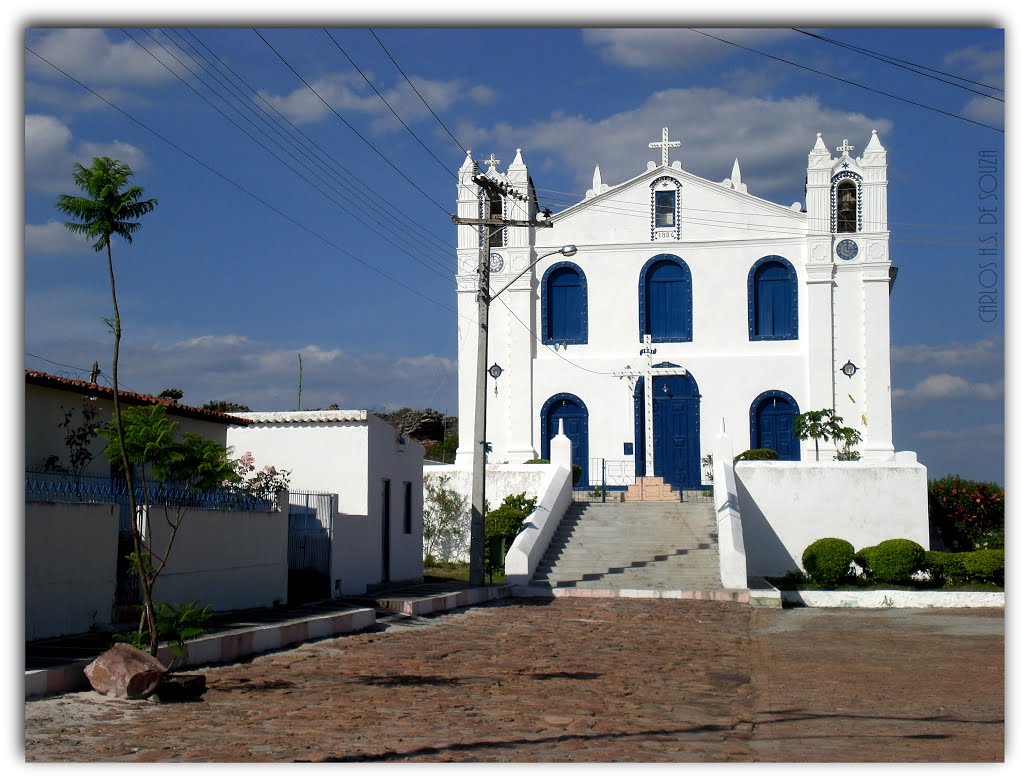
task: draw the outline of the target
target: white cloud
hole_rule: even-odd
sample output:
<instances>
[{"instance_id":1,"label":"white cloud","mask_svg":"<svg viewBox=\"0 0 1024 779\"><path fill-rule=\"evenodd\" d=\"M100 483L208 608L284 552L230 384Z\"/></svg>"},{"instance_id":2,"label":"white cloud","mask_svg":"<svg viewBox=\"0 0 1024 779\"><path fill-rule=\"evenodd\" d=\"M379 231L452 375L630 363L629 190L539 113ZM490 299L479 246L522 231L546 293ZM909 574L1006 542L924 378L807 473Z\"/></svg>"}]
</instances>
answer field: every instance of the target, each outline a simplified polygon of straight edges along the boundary
<instances>
[{"instance_id":1,"label":"white cloud","mask_svg":"<svg viewBox=\"0 0 1024 779\"><path fill-rule=\"evenodd\" d=\"M80 236L73 234L67 230L61 221L51 220L43 224L33 225L29 224L25 226L25 249L27 254L74 254L81 255L93 253L90 243Z\"/></svg>"},{"instance_id":2,"label":"white cloud","mask_svg":"<svg viewBox=\"0 0 1024 779\"><path fill-rule=\"evenodd\" d=\"M336 346L323 344L288 347L263 343L238 334L203 335L170 342L139 339L127 330L122 345L120 379L132 391L154 394L169 385L185 390L183 402L200 406L211 400L228 400L242 403L256 410L290 410L296 407L298 392L298 352L303 355L302 408L325 408L334 402L343 408L384 408L437 406L455 411L457 361L433 354L398 357L383 353L351 354ZM64 339L40 344L32 337L27 351L73 366L88 366L98 357L105 372L109 373L110 343L106 340L83 341L66 335ZM26 367L48 370L46 363L27 360Z\"/></svg>"},{"instance_id":3,"label":"white cloud","mask_svg":"<svg viewBox=\"0 0 1024 779\"><path fill-rule=\"evenodd\" d=\"M330 73L310 82L317 94L303 86L286 95L275 95L260 89L259 95L294 123L303 124L318 121L330 114L333 107L342 116L353 112L374 118L373 130L377 131L401 127L391 111L358 73L352 72ZM478 104L487 104L495 99L494 89L481 85L469 86L465 80L459 79L447 81L410 77L417 91L403 80L390 89L382 89L382 95L407 124L431 116L424 99L436 113L442 113L457 101L465 99ZM370 71L366 75L380 90L380 86ZM422 101L415 91L424 97Z\"/></svg>"},{"instance_id":4,"label":"white cloud","mask_svg":"<svg viewBox=\"0 0 1024 779\"><path fill-rule=\"evenodd\" d=\"M990 438L995 437L1002 438L1005 434L1005 426L1000 423L996 423L952 430L946 429L923 430L912 434L914 438L926 440L954 440L973 441L980 437Z\"/></svg>"},{"instance_id":5,"label":"white cloud","mask_svg":"<svg viewBox=\"0 0 1024 779\"><path fill-rule=\"evenodd\" d=\"M926 400L968 398L976 400L994 400L1003 396L1003 381L973 383L962 377L946 373L941 373L926 377L909 390L897 388L893 389L893 398L900 400Z\"/></svg>"},{"instance_id":6,"label":"white cloud","mask_svg":"<svg viewBox=\"0 0 1024 779\"><path fill-rule=\"evenodd\" d=\"M59 29L42 33L40 37L30 41L31 48L48 61L78 78L86 78L90 84L113 85L125 85L130 84L153 85L175 80L175 76L139 45L130 40L117 43L111 41L103 29ZM30 53L26 53L26 68L38 76L64 79L52 67ZM169 65L173 65L173 60L166 56ZM153 44L154 54L160 48ZM164 46L170 46L169 41L163 40Z\"/></svg>"},{"instance_id":7,"label":"white cloud","mask_svg":"<svg viewBox=\"0 0 1024 779\"><path fill-rule=\"evenodd\" d=\"M25 179L27 188L38 191L55 193L73 191L72 169L75 161L88 165L94 156L108 156L124 161L135 171L143 167L146 161L142 150L130 144L115 140L107 142L81 141L75 144L71 130L55 116L28 113L25 117Z\"/></svg>"},{"instance_id":8,"label":"white cloud","mask_svg":"<svg viewBox=\"0 0 1024 779\"><path fill-rule=\"evenodd\" d=\"M891 348L891 357L893 364L917 364L941 367L995 367L1002 366L1004 359L1004 341L1002 336L992 336L975 342L967 343L956 342L940 345L917 345L895 346Z\"/></svg>"},{"instance_id":9,"label":"white cloud","mask_svg":"<svg viewBox=\"0 0 1024 779\"><path fill-rule=\"evenodd\" d=\"M1000 49L984 49L978 45L950 51L944 58L945 65L982 83L999 89L1003 88L1005 79L1004 68L1004 51ZM962 115L974 120L999 127L1003 127L1005 103L978 95L969 99L962 110ZM969 86L984 91L983 87ZM1003 97L1004 93L998 92L997 97Z\"/></svg>"},{"instance_id":10,"label":"white cloud","mask_svg":"<svg viewBox=\"0 0 1024 779\"><path fill-rule=\"evenodd\" d=\"M780 192L802 194L808 154L819 130L832 147L845 137L861 148L869 141L872 129L877 129L884 141L893 124L887 119L826 107L817 96L800 96L782 99L737 95L718 88L682 88L657 91L636 108L601 118L555 114L547 120L517 127L503 122L490 128L461 126L457 134L474 148L490 145L498 152L522 148L527 165L542 170L557 158L576 172L575 184L580 196L590 185L595 164L600 164L604 182L612 184L637 176L656 155L647 142L660 139L661 127L669 126L671 140L682 140L682 147L672 151L673 159L681 159L684 169L714 181L729 177L735 157L739 158L744 179L753 194L767 198ZM545 201L543 176L533 176Z\"/></svg>"},{"instance_id":11,"label":"white cloud","mask_svg":"<svg viewBox=\"0 0 1024 779\"><path fill-rule=\"evenodd\" d=\"M737 48L684 28L621 28L617 29L584 29L583 34L584 43L597 47L606 61L636 68L667 69L697 66L731 56L741 51ZM755 47L759 44L775 41L793 35L789 29L768 29L704 28L705 32L738 44Z\"/></svg>"}]
</instances>

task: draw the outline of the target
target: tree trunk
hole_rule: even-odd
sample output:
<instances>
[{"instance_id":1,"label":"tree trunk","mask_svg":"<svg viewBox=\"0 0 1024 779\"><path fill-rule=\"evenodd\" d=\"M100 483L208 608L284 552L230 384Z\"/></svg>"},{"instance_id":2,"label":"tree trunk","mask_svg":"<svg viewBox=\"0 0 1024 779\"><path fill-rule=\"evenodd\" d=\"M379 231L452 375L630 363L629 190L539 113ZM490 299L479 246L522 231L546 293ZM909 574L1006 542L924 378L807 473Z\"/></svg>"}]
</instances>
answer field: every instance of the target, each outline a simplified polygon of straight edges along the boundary
<instances>
[{"instance_id":1,"label":"tree trunk","mask_svg":"<svg viewBox=\"0 0 1024 779\"><path fill-rule=\"evenodd\" d=\"M131 517L131 530L137 568L142 589L145 615L149 626L150 652L155 658L158 651L158 639L154 606L152 596L152 585L143 571L143 549L141 533L137 523L139 515L138 506L135 495L133 475L127 452L120 412L118 378L119 347L121 336L121 325L117 301L115 277L112 260L111 235L106 235L106 244L108 259L108 269L113 306L114 344L112 366L113 404L113 415L127 487Z\"/></svg>"}]
</instances>

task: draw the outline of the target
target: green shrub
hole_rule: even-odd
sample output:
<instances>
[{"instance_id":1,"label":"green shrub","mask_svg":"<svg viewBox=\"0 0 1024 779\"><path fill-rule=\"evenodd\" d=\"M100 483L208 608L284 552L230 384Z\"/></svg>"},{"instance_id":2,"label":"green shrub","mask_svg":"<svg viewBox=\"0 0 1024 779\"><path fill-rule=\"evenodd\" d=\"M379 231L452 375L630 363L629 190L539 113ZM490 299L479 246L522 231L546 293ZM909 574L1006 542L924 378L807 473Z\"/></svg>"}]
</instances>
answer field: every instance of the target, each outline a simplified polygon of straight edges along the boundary
<instances>
[{"instance_id":1,"label":"green shrub","mask_svg":"<svg viewBox=\"0 0 1024 779\"><path fill-rule=\"evenodd\" d=\"M846 540L835 538L823 538L812 543L805 550L802 557L802 564L809 577L818 584L830 585L835 584L849 577L852 563L854 559L854 547Z\"/></svg>"},{"instance_id":2,"label":"green shrub","mask_svg":"<svg viewBox=\"0 0 1024 779\"><path fill-rule=\"evenodd\" d=\"M854 561L864 572L865 578L870 578L870 567L868 563L868 557L875 548L873 545L869 547L865 547L857 551L854 556Z\"/></svg>"},{"instance_id":3,"label":"green shrub","mask_svg":"<svg viewBox=\"0 0 1024 779\"><path fill-rule=\"evenodd\" d=\"M998 484L963 479L956 474L928 482L929 519L931 526L939 532L947 549L954 551L970 551L983 548L1001 548L1003 543L1005 493Z\"/></svg>"},{"instance_id":4,"label":"green shrub","mask_svg":"<svg viewBox=\"0 0 1024 779\"><path fill-rule=\"evenodd\" d=\"M1005 558L1003 549L983 549L963 554L963 566L969 581L978 582L993 582L1001 585L1004 581Z\"/></svg>"},{"instance_id":5,"label":"green shrub","mask_svg":"<svg viewBox=\"0 0 1024 779\"><path fill-rule=\"evenodd\" d=\"M757 448L755 449L749 449L735 456L734 462L750 460L778 460L778 454L774 449L766 448Z\"/></svg>"},{"instance_id":6,"label":"green shrub","mask_svg":"<svg viewBox=\"0 0 1024 779\"><path fill-rule=\"evenodd\" d=\"M506 496L498 508L488 512L485 516L485 571L491 573L498 571L503 571L504 561L503 551L507 550L522 528L524 520L536 509L536 498L526 498L525 492L513 495Z\"/></svg>"},{"instance_id":7,"label":"green shrub","mask_svg":"<svg viewBox=\"0 0 1024 779\"><path fill-rule=\"evenodd\" d=\"M870 577L884 583L901 584L909 582L913 574L923 568L925 561L925 550L916 542L906 539L889 539L863 551Z\"/></svg>"},{"instance_id":8,"label":"green shrub","mask_svg":"<svg viewBox=\"0 0 1024 779\"><path fill-rule=\"evenodd\" d=\"M581 466L574 463L571 467L573 478L573 485L576 486L581 478L583 470ZM548 459L536 458L527 461L523 464L549 464L550 460Z\"/></svg>"}]
</instances>

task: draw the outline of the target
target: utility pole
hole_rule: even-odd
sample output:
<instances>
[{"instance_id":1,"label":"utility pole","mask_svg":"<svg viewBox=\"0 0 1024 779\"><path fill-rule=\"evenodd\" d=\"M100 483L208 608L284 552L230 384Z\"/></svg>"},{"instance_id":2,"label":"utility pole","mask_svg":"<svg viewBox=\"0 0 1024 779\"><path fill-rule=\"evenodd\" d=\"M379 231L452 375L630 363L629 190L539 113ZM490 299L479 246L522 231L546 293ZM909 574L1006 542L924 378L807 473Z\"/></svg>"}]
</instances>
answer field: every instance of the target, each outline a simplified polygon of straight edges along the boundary
<instances>
[{"instance_id":1,"label":"utility pole","mask_svg":"<svg viewBox=\"0 0 1024 779\"><path fill-rule=\"evenodd\" d=\"M553 227L550 221L537 222L489 217L491 197L511 196L522 200L524 196L485 176L479 175L472 180L483 190L485 218L463 218L453 215L452 222L457 225L475 225L483 228L478 265L478 284L477 299L479 328L477 350L477 367L473 441L470 543L470 587L484 586L484 544L486 433L486 388L490 291L490 245L492 233L507 226L540 227Z\"/></svg>"}]
</instances>

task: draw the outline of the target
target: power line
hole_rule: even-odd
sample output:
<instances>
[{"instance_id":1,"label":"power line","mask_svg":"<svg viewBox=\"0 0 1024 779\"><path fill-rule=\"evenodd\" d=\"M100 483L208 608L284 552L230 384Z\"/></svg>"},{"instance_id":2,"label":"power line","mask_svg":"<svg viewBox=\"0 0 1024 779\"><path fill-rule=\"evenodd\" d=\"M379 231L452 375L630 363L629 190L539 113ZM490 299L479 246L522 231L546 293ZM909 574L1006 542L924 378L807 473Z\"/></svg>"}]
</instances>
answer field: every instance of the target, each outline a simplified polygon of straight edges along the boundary
<instances>
[{"instance_id":1,"label":"power line","mask_svg":"<svg viewBox=\"0 0 1024 779\"><path fill-rule=\"evenodd\" d=\"M442 168L447 173L457 180L457 176L451 171L447 164L441 161L426 145L413 130L409 127L383 95L376 87L359 67L348 53L325 28L324 31L327 36L349 61L359 74L373 90L395 117L409 133L420 145Z\"/></svg>"},{"instance_id":2,"label":"power line","mask_svg":"<svg viewBox=\"0 0 1024 779\"><path fill-rule=\"evenodd\" d=\"M303 174L291 166L277 154L248 132L172 69L163 62L126 30L122 28L122 32L148 53L176 77L186 86L261 148L276 159L290 171L307 183L331 202L379 237L385 237L368 225L362 216L354 212L324 191ZM219 98L224 98L205 81L151 34L144 30L148 36L177 62ZM398 246L393 244L398 250L439 277L447 279L448 268L442 266L440 271L428 265L416 256ZM287 150L282 151L308 170L312 170ZM368 218L374 221L382 228L387 229L385 225L370 215ZM310 171L329 187L329 183L313 171ZM257 132L263 132L250 121L246 119ZM349 196L349 201L358 206ZM340 192L343 197L348 197ZM251 112L255 113L250 107Z\"/></svg>"},{"instance_id":3,"label":"power line","mask_svg":"<svg viewBox=\"0 0 1024 779\"><path fill-rule=\"evenodd\" d=\"M433 110L405 72L390 53L383 43L372 28L368 28L371 33L382 49L423 103L441 126L448 134L456 144L460 150L464 150L465 148Z\"/></svg>"},{"instance_id":4,"label":"power line","mask_svg":"<svg viewBox=\"0 0 1024 779\"><path fill-rule=\"evenodd\" d=\"M797 28L789 28L794 31L840 47L845 48L886 63L953 86L969 91L1004 103L1004 99L957 84L921 71L928 71L996 91L1005 92L1001 88L989 85L925 66L860 47Z\"/></svg>"},{"instance_id":5,"label":"power line","mask_svg":"<svg viewBox=\"0 0 1024 779\"><path fill-rule=\"evenodd\" d=\"M366 145L372 150L405 180L446 215L450 215L448 210L430 196L374 145L369 141L350 123L335 110L264 37L256 28L251 28L254 32L313 94Z\"/></svg>"},{"instance_id":6,"label":"power line","mask_svg":"<svg viewBox=\"0 0 1024 779\"><path fill-rule=\"evenodd\" d=\"M685 28L691 31L743 50L829 78L853 86L940 114L965 122L1003 133L1002 129L964 117L963 116L905 98L847 79L798 63L745 46L694 28Z\"/></svg>"},{"instance_id":7,"label":"power line","mask_svg":"<svg viewBox=\"0 0 1024 779\"><path fill-rule=\"evenodd\" d=\"M209 164L200 159L130 114L73 76L69 74L26 45L26 50L124 116L131 121L211 173L271 211L328 246L419 297L462 317L455 309L423 294L418 290L393 277L290 216L261 197L251 192L241 185Z\"/></svg>"},{"instance_id":8,"label":"power line","mask_svg":"<svg viewBox=\"0 0 1024 779\"><path fill-rule=\"evenodd\" d=\"M393 204L379 193L368 183L357 176L343 165L336 161L331 154L300 129L262 96L256 88L245 80L205 43L190 30L185 31L201 46L229 73L239 82L244 85L249 92L275 114L305 141L307 145L318 152L317 157L336 169L345 185L357 189L361 189L373 199L381 208L388 208ZM428 240L432 240L447 253L455 249L455 245L433 233L427 228L399 211L395 216L402 221L409 224Z\"/></svg>"}]
</instances>

